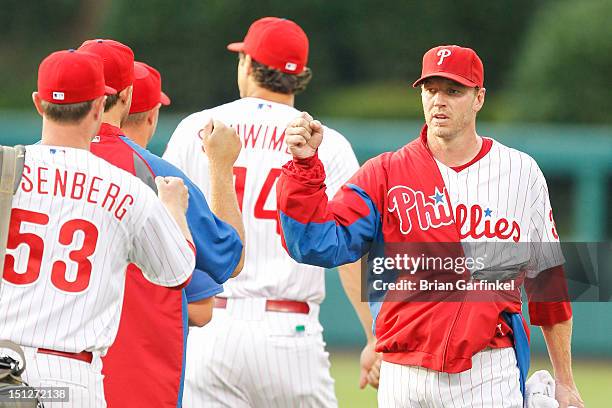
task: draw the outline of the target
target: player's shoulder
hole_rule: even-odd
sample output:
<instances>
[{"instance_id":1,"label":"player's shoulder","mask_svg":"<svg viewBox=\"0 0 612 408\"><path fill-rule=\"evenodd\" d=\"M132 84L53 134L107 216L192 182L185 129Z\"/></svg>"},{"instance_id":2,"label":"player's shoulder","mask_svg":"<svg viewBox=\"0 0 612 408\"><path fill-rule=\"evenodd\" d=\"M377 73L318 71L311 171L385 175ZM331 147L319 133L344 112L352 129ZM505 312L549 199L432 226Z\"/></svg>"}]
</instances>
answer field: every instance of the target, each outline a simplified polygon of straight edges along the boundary
<instances>
[{"instance_id":1,"label":"player's shoulder","mask_svg":"<svg viewBox=\"0 0 612 408\"><path fill-rule=\"evenodd\" d=\"M229 122L234 112L241 112L240 106L243 104L242 99L239 99L234 101L210 108L207 108L197 112L192 113L180 121L173 135L174 138L179 137L184 138L197 136L199 131L206 125L210 119L220 120L227 125L232 125Z\"/></svg>"},{"instance_id":2,"label":"player's shoulder","mask_svg":"<svg viewBox=\"0 0 612 408\"><path fill-rule=\"evenodd\" d=\"M87 150L83 149L71 148L59 146L50 146L39 144L26 146L26 161L31 160L35 160L39 162L46 162L51 163L55 166L62 167L76 171L82 171L95 176L105 176L102 178L119 182L124 178L130 179L134 177L131 173L116 166Z\"/></svg>"},{"instance_id":3,"label":"player's shoulder","mask_svg":"<svg viewBox=\"0 0 612 408\"><path fill-rule=\"evenodd\" d=\"M386 171L391 165L394 160L401 160L404 153L399 150L395 151L390 151L381 153L369 159L365 162L363 167L369 171L373 172L382 171Z\"/></svg>"},{"instance_id":4,"label":"player's shoulder","mask_svg":"<svg viewBox=\"0 0 612 408\"><path fill-rule=\"evenodd\" d=\"M147 190L152 192L145 182L131 172L107 162L107 161L92 154L95 158L101 162L101 166L99 168L99 172L103 175L105 179L115 184L123 190L129 191L135 194L148 194Z\"/></svg>"},{"instance_id":5,"label":"player's shoulder","mask_svg":"<svg viewBox=\"0 0 612 408\"><path fill-rule=\"evenodd\" d=\"M169 176L175 174L169 174L167 173L181 172L174 165L139 145L126 136L122 136L121 140L133 151L137 158L141 160L149 169L154 176Z\"/></svg>"},{"instance_id":6,"label":"player's shoulder","mask_svg":"<svg viewBox=\"0 0 612 408\"><path fill-rule=\"evenodd\" d=\"M184 172L173 164L163 158L158 156L146 149L140 146L128 138L124 136L125 143L129 145L137 155L149 169L154 177L159 176L163 177L168 176L177 177L183 179L190 192L195 186Z\"/></svg>"},{"instance_id":7,"label":"player's shoulder","mask_svg":"<svg viewBox=\"0 0 612 408\"><path fill-rule=\"evenodd\" d=\"M512 147L510 147L492 138L487 138L493 141L492 142L491 149L489 153L491 160L504 161L513 166L518 166L525 169L534 171L538 174L541 174L542 172L536 160L532 156L527 153Z\"/></svg>"},{"instance_id":8,"label":"player's shoulder","mask_svg":"<svg viewBox=\"0 0 612 408\"><path fill-rule=\"evenodd\" d=\"M338 148L352 148L350 143L346 137L337 130L327 125L323 124L324 132L323 143L327 143L331 146Z\"/></svg>"}]
</instances>

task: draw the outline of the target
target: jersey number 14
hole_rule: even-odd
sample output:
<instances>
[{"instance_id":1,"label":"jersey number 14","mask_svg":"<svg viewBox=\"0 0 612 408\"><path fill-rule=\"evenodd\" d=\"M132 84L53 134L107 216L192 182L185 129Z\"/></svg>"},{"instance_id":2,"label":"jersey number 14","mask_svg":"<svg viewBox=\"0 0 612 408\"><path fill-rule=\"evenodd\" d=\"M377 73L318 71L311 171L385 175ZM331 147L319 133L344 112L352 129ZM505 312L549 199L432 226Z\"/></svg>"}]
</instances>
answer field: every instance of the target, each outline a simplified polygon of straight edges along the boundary
<instances>
[{"instance_id":1,"label":"jersey number 14","mask_svg":"<svg viewBox=\"0 0 612 408\"><path fill-rule=\"evenodd\" d=\"M269 196L276 181L281 173L281 169L272 168L268 174L265 180L254 206L254 217L260 219L270 219L276 221L276 232L280 235L280 231L276 209L272 210L265 209L264 206ZM246 167L237 166L233 168L233 173L235 177L235 188L240 211L244 213L243 208L244 194L247 169Z\"/></svg>"}]
</instances>

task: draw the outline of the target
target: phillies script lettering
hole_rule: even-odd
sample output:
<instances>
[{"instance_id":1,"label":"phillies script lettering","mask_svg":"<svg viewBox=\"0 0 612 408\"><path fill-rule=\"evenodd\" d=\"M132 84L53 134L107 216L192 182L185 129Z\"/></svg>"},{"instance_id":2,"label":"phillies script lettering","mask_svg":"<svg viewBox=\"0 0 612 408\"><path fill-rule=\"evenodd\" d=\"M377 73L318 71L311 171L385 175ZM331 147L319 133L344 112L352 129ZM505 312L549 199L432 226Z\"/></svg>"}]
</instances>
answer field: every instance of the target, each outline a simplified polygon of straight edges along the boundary
<instances>
[{"instance_id":1,"label":"phillies script lettering","mask_svg":"<svg viewBox=\"0 0 612 408\"><path fill-rule=\"evenodd\" d=\"M515 242L520 241L520 225L515 221L500 216L493 220L480 205L474 204L469 208L463 204L457 204L454 216L446 195L446 187L441 192L436 189L435 195L427 196L421 191L416 191L406 186L395 186L388 191L388 211L396 213L399 219L401 233L407 236L413 229L413 220L418 221L418 226L423 232L431 228L436 228L456 222L459 228L461 239L468 238L479 239L484 237L505 240L511 239Z\"/></svg>"}]
</instances>

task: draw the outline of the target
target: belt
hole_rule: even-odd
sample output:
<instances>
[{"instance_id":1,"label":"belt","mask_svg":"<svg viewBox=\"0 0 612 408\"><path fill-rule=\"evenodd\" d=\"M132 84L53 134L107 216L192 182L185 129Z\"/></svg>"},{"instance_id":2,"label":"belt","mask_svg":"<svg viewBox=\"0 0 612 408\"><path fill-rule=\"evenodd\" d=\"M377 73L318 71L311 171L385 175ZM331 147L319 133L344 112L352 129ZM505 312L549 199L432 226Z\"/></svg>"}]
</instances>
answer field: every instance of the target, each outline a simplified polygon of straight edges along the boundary
<instances>
[{"instance_id":1,"label":"belt","mask_svg":"<svg viewBox=\"0 0 612 408\"><path fill-rule=\"evenodd\" d=\"M278 312L295 313L308 314L310 310L309 304L305 302L286 300L275 300L267 299L265 311ZM214 307L223 309L227 308L227 298L221 297L214 297Z\"/></svg>"},{"instance_id":2,"label":"belt","mask_svg":"<svg viewBox=\"0 0 612 408\"><path fill-rule=\"evenodd\" d=\"M41 348L37 348L37 352L41 354L46 354L60 356L74 359L88 363L91 363L93 359L92 353L88 351L83 351L78 353L74 352L67 352Z\"/></svg>"}]
</instances>

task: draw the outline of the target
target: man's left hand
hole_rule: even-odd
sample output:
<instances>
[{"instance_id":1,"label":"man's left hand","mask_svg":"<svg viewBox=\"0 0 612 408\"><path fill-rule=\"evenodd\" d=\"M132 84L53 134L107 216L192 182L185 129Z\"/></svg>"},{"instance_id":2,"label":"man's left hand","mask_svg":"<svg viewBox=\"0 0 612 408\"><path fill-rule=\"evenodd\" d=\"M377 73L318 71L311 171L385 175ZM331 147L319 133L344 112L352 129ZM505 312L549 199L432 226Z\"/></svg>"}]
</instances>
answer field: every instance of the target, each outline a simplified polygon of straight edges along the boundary
<instances>
[{"instance_id":1,"label":"man's left hand","mask_svg":"<svg viewBox=\"0 0 612 408\"><path fill-rule=\"evenodd\" d=\"M361 370L360 375L360 381L359 385L362 390L369 384L377 390L379 385L380 369L382 358L382 354L375 351L376 340L374 339L367 343L361 353L360 360L360 366Z\"/></svg>"},{"instance_id":2,"label":"man's left hand","mask_svg":"<svg viewBox=\"0 0 612 408\"><path fill-rule=\"evenodd\" d=\"M577 408L584 408L585 406L584 402L580 396L575 383L569 384L565 384L555 379L555 398L559 404L560 408L576 407Z\"/></svg>"}]
</instances>

